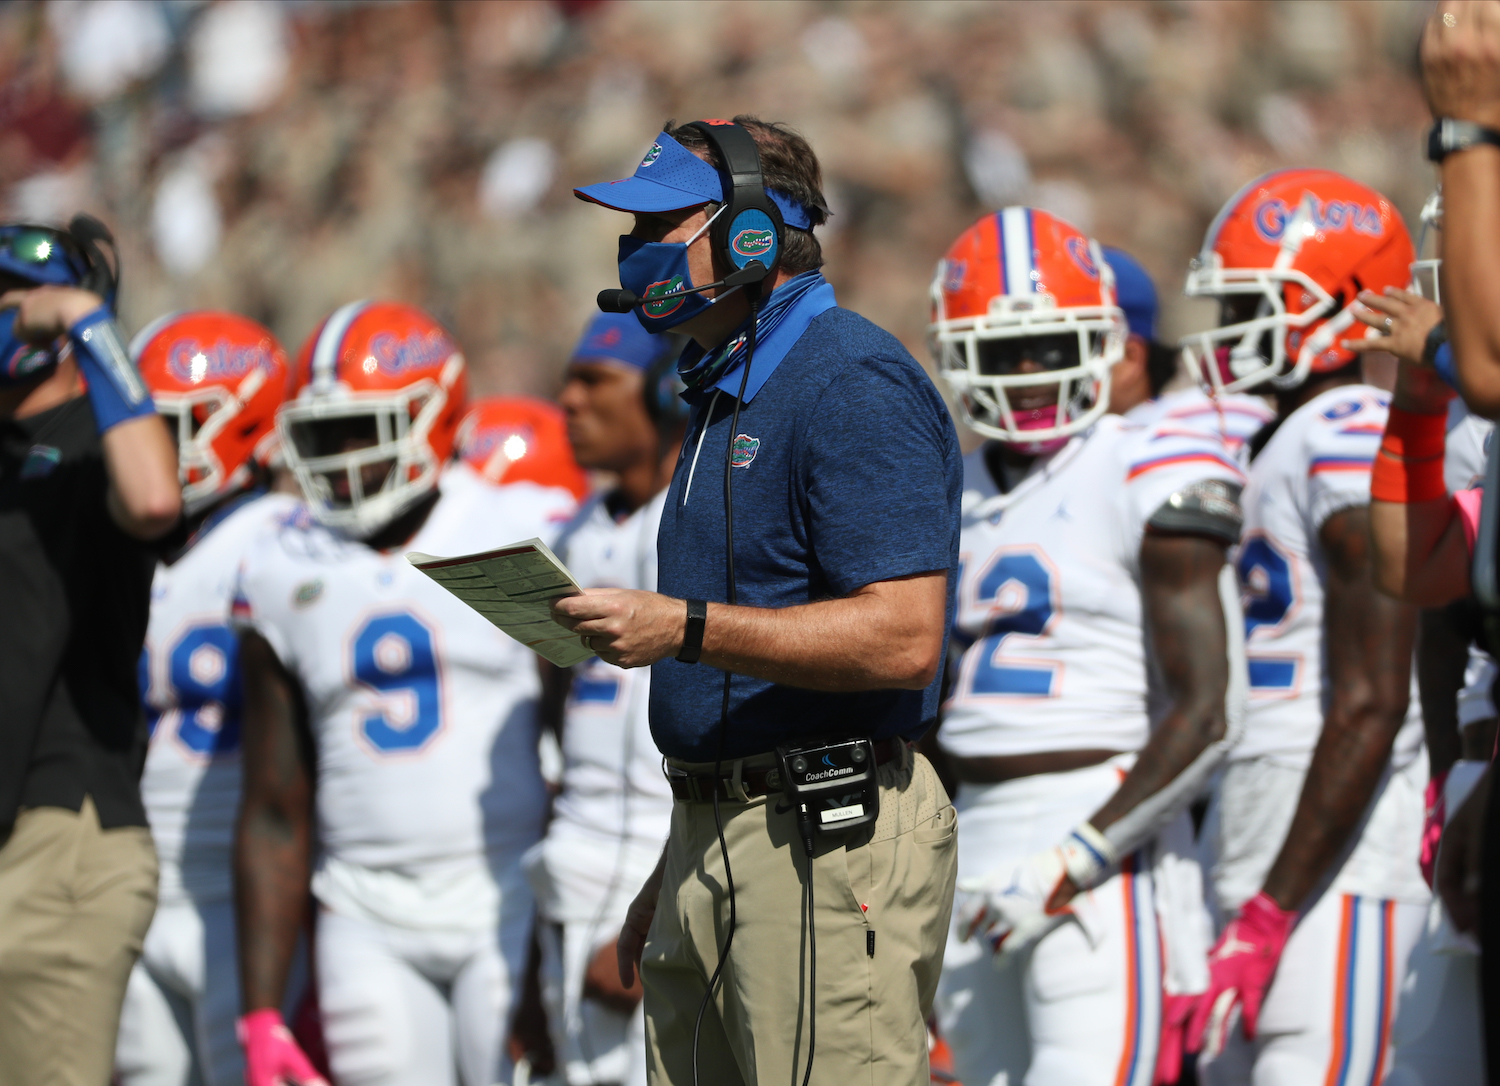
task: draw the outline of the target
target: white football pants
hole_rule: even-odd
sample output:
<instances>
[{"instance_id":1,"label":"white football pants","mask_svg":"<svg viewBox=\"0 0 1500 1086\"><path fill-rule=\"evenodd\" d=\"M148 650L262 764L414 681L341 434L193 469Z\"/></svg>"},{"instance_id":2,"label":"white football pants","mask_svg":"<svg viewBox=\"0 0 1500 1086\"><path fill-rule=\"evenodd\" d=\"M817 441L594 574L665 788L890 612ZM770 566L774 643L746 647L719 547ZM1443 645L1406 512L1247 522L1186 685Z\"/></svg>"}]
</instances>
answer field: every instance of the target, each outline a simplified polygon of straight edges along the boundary
<instances>
[{"instance_id":1,"label":"white football pants","mask_svg":"<svg viewBox=\"0 0 1500 1086\"><path fill-rule=\"evenodd\" d=\"M512 894L508 887L497 929L478 931L421 931L320 911L316 944L320 1006L331 1068L339 1086L490 1086L511 1081L512 1068L506 1044L513 1007L514 988L524 972L532 919L530 894Z\"/></svg>"},{"instance_id":2,"label":"white football pants","mask_svg":"<svg viewBox=\"0 0 1500 1086\"><path fill-rule=\"evenodd\" d=\"M960 942L951 931L936 1003L939 1032L952 1049L955 1075L967 1086L1151 1086L1159 1039L1162 984L1160 945L1150 872L1134 872L1134 858L1121 873L1078 899L1075 908L1082 920L1065 922L1002 972L995 969L991 952L981 941ZM960 785L955 803L959 818L958 879L980 876L1057 845L1080 822L1092 815L1117 789L1122 775L1107 764L1066 773L1038 775L993 785Z\"/></svg>"},{"instance_id":3,"label":"white football pants","mask_svg":"<svg viewBox=\"0 0 1500 1086\"><path fill-rule=\"evenodd\" d=\"M232 901L179 901L159 905L127 985L116 1051L116 1071L123 1086L239 1086L243 1081L243 1061L235 1030L240 1002Z\"/></svg>"}]
</instances>

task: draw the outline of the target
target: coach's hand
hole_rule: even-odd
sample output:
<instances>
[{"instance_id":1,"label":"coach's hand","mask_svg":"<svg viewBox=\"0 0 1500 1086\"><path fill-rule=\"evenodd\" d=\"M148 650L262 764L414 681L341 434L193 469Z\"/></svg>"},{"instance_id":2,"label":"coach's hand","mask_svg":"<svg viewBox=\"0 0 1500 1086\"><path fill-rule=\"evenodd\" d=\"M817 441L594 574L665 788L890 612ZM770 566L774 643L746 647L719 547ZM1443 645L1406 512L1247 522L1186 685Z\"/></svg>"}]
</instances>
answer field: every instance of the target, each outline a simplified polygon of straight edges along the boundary
<instances>
[{"instance_id":1,"label":"coach's hand","mask_svg":"<svg viewBox=\"0 0 1500 1086\"><path fill-rule=\"evenodd\" d=\"M1402 361L1419 367L1422 363L1428 335L1443 318L1442 306L1417 294L1388 286L1381 295L1369 290L1360 292L1357 305L1351 310L1356 319L1367 327L1367 333L1361 337L1341 340L1341 346L1358 353L1373 351L1388 351Z\"/></svg>"},{"instance_id":2,"label":"coach's hand","mask_svg":"<svg viewBox=\"0 0 1500 1086\"><path fill-rule=\"evenodd\" d=\"M647 591L616 588L584 589L583 594L560 598L552 603L551 611L556 621L579 635L586 646L608 663L627 668L648 666L681 651L686 629L686 601Z\"/></svg>"},{"instance_id":3,"label":"coach's hand","mask_svg":"<svg viewBox=\"0 0 1500 1086\"><path fill-rule=\"evenodd\" d=\"M103 303L99 296L83 289L63 286L49 285L6 292L0 296L0 309L16 309L15 330L17 337L32 342L46 342L66 334L72 326L84 317L98 309Z\"/></svg>"}]
</instances>

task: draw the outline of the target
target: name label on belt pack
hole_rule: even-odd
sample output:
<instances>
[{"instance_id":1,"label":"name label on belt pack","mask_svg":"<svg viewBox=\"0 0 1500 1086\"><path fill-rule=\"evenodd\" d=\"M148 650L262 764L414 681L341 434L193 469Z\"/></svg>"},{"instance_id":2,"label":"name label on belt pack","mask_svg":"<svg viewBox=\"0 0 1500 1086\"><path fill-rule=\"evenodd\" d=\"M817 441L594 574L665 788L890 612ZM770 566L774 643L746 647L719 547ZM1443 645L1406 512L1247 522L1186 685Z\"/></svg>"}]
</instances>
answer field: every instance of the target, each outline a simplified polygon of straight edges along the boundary
<instances>
[{"instance_id":1,"label":"name label on belt pack","mask_svg":"<svg viewBox=\"0 0 1500 1086\"><path fill-rule=\"evenodd\" d=\"M828 824L862 816L865 812L862 802L850 805L823 811L820 816L822 824Z\"/></svg>"}]
</instances>

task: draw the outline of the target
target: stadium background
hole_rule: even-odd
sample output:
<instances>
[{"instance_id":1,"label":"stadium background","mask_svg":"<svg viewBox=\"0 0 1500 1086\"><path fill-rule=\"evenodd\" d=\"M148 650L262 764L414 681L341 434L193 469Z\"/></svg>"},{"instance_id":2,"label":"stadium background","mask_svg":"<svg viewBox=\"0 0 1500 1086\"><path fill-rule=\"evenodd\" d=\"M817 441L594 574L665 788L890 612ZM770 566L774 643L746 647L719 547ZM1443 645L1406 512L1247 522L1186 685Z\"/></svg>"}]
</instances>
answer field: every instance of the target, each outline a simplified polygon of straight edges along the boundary
<instances>
[{"instance_id":1,"label":"stadium background","mask_svg":"<svg viewBox=\"0 0 1500 1086\"><path fill-rule=\"evenodd\" d=\"M6 218L62 220L79 208L97 213L118 232L124 259L123 320L129 331L168 310L201 306L235 309L269 324L293 350L330 309L365 295L415 302L449 324L467 351L475 391L554 394L569 349L601 288L615 285L614 246L628 219L575 201L571 186L628 174L662 121L749 112L795 125L821 154L834 220L821 234L840 301L893 330L921 357L928 279L946 243L986 209L1029 201L1137 254L1162 284L1167 338L1211 318L1178 297L1184 269L1214 211L1247 179L1280 165L1327 165L1392 195L1412 226L1434 179L1419 150L1426 117L1414 60L1423 2L1259 2L1251 0L1091 3L848 2L320 2L60 0L0 8L0 193Z\"/></svg>"}]
</instances>

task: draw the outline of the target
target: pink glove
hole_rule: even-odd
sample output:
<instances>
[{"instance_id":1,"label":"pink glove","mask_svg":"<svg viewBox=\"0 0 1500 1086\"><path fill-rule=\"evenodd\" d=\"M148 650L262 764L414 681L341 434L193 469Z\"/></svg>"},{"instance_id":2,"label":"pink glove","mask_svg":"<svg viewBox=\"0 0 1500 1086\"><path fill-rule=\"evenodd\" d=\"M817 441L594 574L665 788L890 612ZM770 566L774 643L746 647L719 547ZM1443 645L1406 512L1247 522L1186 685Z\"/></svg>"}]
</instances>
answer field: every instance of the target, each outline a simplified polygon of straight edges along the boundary
<instances>
[{"instance_id":1,"label":"pink glove","mask_svg":"<svg viewBox=\"0 0 1500 1086\"><path fill-rule=\"evenodd\" d=\"M1162 1009L1162 1026L1153 1086L1173 1086L1180 1081L1190 1018L1202 995L1198 994L1182 995L1164 994Z\"/></svg>"},{"instance_id":2,"label":"pink glove","mask_svg":"<svg viewBox=\"0 0 1500 1086\"><path fill-rule=\"evenodd\" d=\"M313 1067L285 1025L279 1011L273 1008L262 1008L242 1016L237 1022L237 1033L245 1055L246 1072L245 1077L246 1086L328 1086L327 1082Z\"/></svg>"},{"instance_id":3,"label":"pink glove","mask_svg":"<svg viewBox=\"0 0 1500 1086\"><path fill-rule=\"evenodd\" d=\"M1297 913L1283 910L1266 892L1262 891L1244 905L1239 914L1226 928L1210 955L1210 982L1208 990L1199 997L1188 1033L1188 1051L1202 1051L1211 1020L1214 1030L1209 1051L1216 1053L1222 1048L1233 1008L1239 1003L1245 1037L1253 1042L1263 998L1274 976L1279 959L1296 921Z\"/></svg>"},{"instance_id":4,"label":"pink glove","mask_svg":"<svg viewBox=\"0 0 1500 1086\"><path fill-rule=\"evenodd\" d=\"M1424 794L1425 816L1421 839L1419 862L1421 873L1429 888L1434 887L1434 877L1439 847L1446 818L1445 786L1449 771L1445 770L1429 781Z\"/></svg>"}]
</instances>

